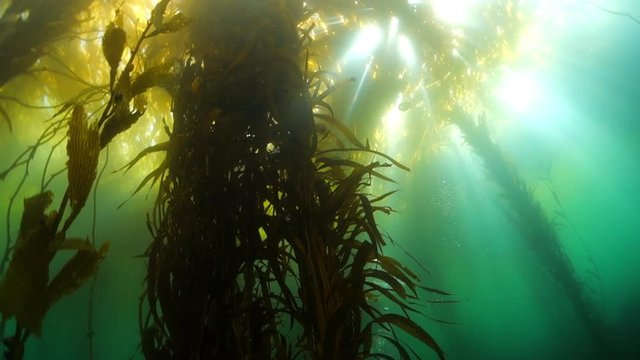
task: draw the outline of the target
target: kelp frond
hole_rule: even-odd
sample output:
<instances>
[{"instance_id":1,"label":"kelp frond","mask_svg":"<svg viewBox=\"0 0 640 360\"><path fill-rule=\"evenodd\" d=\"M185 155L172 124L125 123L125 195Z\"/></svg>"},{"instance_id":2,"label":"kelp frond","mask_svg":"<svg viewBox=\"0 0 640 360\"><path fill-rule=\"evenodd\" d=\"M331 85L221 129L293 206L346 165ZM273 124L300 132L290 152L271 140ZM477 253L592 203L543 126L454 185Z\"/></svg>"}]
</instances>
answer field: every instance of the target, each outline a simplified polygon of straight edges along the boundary
<instances>
[{"instance_id":1,"label":"kelp frond","mask_svg":"<svg viewBox=\"0 0 640 360\"><path fill-rule=\"evenodd\" d=\"M107 253L109 248L109 242L105 242L99 249L94 249L91 244L86 241L79 248L75 255L68 261L54 278L50 282L47 288L47 299L49 307L56 302L62 297L70 294L74 292L83 285L86 281L94 276L98 268L99 263L103 260ZM70 242L64 241L68 244Z\"/></svg>"},{"instance_id":2,"label":"kelp frond","mask_svg":"<svg viewBox=\"0 0 640 360\"><path fill-rule=\"evenodd\" d=\"M546 214L542 206L531 189L516 168L511 165L502 150L490 137L485 122L485 116L481 115L477 124L470 115L458 109L452 118L452 122L460 129L466 142L482 160L491 178L502 190L504 199L511 211L515 223L523 239L538 256L541 262L561 287L562 291L571 302L577 315L583 322L596 347L599 357L609 357L611 350L606 339L606 326L602 317L591 297L587 292L561 242L556 227Z\"/></svg>"},{"instance_id":3,"label":"kelp frond","mask_svg":"<svg viewBox=\"0 0 640 360\"><path fill-rule=\"evenodd\" d=\"M81 210L85 203L93 185L97 172L97 167L100 150L100 140L99 133L96 127L88 124L83 106L75 105L73 111L69 124L67 149L68 159L67 163L69 184L68 191L69 201L73 210L77 212Z\"/></svg>"},{"instance_id":4,"label":"kelp frond","mask_svg":"<svg viewBox=\"0 0 640 360\"><path fill-rule=\"evenodd\" d=\"M43 192L25 200L18 239L8 269L0 283L0 312L4 318L8 319L15 316L18 325L39 335L41 328L41 324L49 308L63 296L73 292L95 273L98 264L108 251L108 244L103 245L100 250L96 250L88 243L83 244L73 239L65 240L62 234L57 232L57 212L45 213L54 198L52 192ZM77 250L76 254L63 268L53 280L49 282L49 265L59 250L68 248Z\"/></svg>"}]
</instances>

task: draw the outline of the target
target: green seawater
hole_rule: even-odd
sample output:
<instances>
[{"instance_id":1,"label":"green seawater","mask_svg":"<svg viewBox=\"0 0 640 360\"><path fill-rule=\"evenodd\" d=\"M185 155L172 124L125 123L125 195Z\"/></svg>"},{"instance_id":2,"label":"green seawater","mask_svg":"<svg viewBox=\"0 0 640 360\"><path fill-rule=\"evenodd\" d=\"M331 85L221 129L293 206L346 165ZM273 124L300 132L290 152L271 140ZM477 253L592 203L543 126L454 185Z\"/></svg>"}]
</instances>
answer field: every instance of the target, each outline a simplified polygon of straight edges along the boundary
<instances>
[{"instance_id":1,"label":"green seawater","mask_svg":"<svg viewBox=\"0 0 640 360\"><path fill-rule=\"evenodd\" d=\"M487 84L488 121L491 137L527 183L549 219L554 220L562 246L606 326L603 341L610 351L609 360L640 359L640 90L640 25L630 17L617 15L579 1L560 1L564 19L542 34L548 37L547 49L538 50L543 63L529 73L536 89L514 95L530 99L525 106L514 106L500 94L498 81ZM477 154L465 142L454 128L445 129L451 135L440 149L419 158L409 156L422 133L420 108L403 109L405 138L388 149L391 156L401 154L412 172L393 170L388 174L398 183L374 186L375 191L400 189L387 203L397 212L379 217L380 226L401 246L390 246L386 252L412 265L426 285L450 292L452 303L426 303L435 296L427 293L420 305L426 316L415 317L438 341L450 360L602 359L587 328L535 249L536 244L524 239L518 231L506 199ZM105 175L98 192L96 239L111 241L111 250L99 269L96 280L53 306L45 319L41 336L32 336L27 343L25 359L87 359L89 352L88 336L93 336L95 359L141 359L138 303L143 293L146 267L142 254L151 240L145 219L153 205L154 193L144 190L120 207L138 185L120 173ZM385 114L376 104L394 101L397 86L364 81L357 102L336 106L348 114L344 119L367 134ZM4 169L29 141L15 133L23 127L18 125L12 134L0 126L0 163ZM20 174L13 174L0 183L0 213L5 214L12 190L20 180ZM81 237L91 233L92 213L87 210L77 219L72 235ZM619 0L606 3L608 9L640 15L640 2ZM405 337L423 359L437 359L433 351ZM28 179L21 197L38 190L39 179ZM21 196L11 215L13 231L18 230ZM51 184L57 195L64 191L64 178ZM92 334L88 334L90 296L92 307ZM52 268L60 267L69 257L55 259ZM393 355L388 344L373 344ZM10 320L5 330L8 334L16 324ZM2 224L1 249L6 240ZM394 308L381 300L380 307ZM33 165L34 169L43 164L41 159ZM533 8L540 3L529 1ZM430 272L422 271L416 262Z\"/></svg>"}]
</instances>

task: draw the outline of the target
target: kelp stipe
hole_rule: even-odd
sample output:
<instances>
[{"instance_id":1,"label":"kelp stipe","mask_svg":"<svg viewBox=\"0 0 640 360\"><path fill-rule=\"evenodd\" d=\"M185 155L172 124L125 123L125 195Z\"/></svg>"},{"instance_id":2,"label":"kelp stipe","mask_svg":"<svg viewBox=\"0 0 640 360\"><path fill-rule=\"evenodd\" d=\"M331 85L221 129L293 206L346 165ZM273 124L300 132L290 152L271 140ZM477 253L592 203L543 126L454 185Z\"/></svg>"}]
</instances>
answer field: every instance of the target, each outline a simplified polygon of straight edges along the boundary
<instances>
[{"instance_id":1,"label":"kelp stipe","mask_svg":"<svg viewBox=\"0 0 640 360\"><path fill-rule=\"evenodd\" d=\"M393 333L393 327L402 329L444 357L444 353L429 334L408 317L420 286L416 276L400 263L381 254L385 241L377 229L373 213L389 210L378 203L384 196L372 200L362 192L384 164L376 162L365 164L332 156L331 152L363 152L385 156L356 141L356 148L317 150L316 121L330 121L351 140L356 138L334 119L330 107L324 100L334 89L321 73L306 71L305 32L298 24L312 13L298 1L215 1L199 11L211 17L192 27L193 50L185 62L173 109L174 121L163 167L157 175L160 185L155 211L148 222L154 238L148 252L147 298L150 316L141 319L142 352L148 359L277 358L349 359L390 356L371 353L372 336L380 330L403 358L409 358L409 350ZM383 314L366 300L372 291L397 303L404 314Z\"/></svg>"},{"instance_id":2,"label":"kelp stipe","mask_svg":"<svg viewBox=\"0 0 640 360\"><path fill-rule=\"evenodd\" d=\"M522 237L538 256L540 261L547 269L553 278L557 281L565 295L572 304L577 316L584 324L591 339L592 343L600 358L607 358L611 356L611 349L608 344L609 340L606 325L599 310L582 282L577 275L573 265L566 253L557 233L553 222L549 220L542 207L515 167L511 165L497 144L493 142L486 126L483 115L476 124L471 116L459 109L452 114L451 121L460 129L465 141L483 161L490 177L502 189L503 197L508 204L513 214L515 222Z\"/></svg>"}]
</instances>

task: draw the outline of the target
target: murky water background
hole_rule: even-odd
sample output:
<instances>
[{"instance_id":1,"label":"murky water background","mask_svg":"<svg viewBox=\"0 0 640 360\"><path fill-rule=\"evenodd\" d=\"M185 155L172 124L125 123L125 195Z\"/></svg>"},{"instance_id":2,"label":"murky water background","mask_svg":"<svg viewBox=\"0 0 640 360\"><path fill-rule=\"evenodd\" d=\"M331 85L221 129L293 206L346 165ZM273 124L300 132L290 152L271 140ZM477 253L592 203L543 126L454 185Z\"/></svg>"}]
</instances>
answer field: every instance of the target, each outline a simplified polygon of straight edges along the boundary
<instances>
[{"instance_id":1,"label":"murky water background","mask_svg":"<svg viewBox=\"0 0 640 360\"><path fill-rule=\"evenodd\" d=\"M557 221L557 231L580 279L586 284L605 321L614 355L609 359L634 359L640 357L640 289L640 159L639 84L640 25L629 17L608 12L587 1L525 1L523 8L535 14L529 29L530 43L507 64L497 69L486 83L485 95L490 136L531 187L549 217ZM406 76L418 76L398 61L421 61L397 55L403 41L390 35L391 22L366 36L380 36L380 48L366 49L344 61L343 74L357 78L344 102L336 101L336 112L380 147L412 168L410 173L392 170L389 174L398 184L378 185L376 190L401 189L388 203L398 212L379 219L381 225L403 249L390 247L389 253L412 263L404 250L432 273L420 275L428 284L454 293L455 304L423 304L427 316L457 324L443 324L424 318L419 320L439 341L451 359L594 359L592 343L572 307L529 244L521 239L499 189L491 180L479 158L450 124L430 149L421 148L426 119L419 98L404 99L402 82L381 83L367 78L367 64L372 54L385 59L383 63L389 71L407 70ZM141 177L107 172L103 178L98 195L96 238L112 241L111 251L100 269L95 285L94 310L95 352L98 359L138 358L138 301L142 293L145 268L144 259L139 257L151 239L144 222L154 199L144 191L117 210L136 187ZM29 339L26 359L86 359L89 285L53 307L45 320L42 337ZM15 121L13 134L0 125L0 163L4 167L34 137L30 124L32 112L26 111ZM606 2L598 5L640 17L640 5L635 0ZM4 214L18 175L12 175L0 184L0 211ZM84 212L73 230L78 236L91 232L91 212ZM473 20L462 17L447 20L468 32L473 32ZM114 170L126 163L126 157L111 149ZM347 57L359 35L355 33L340 51ZM30 179L21 194L34 193L39 180ZM436 357L425 348L418 352L427 359ZM62 192L62 182L56 181L52 189ZM12 214L16 227L20 206ZM144 124L131 130L142 134ZM66 259L57 259L53 266L59 266ZM32 165L35 170L42 162L41 158ZM393 39L401 45L389 46ZM57 162L64 163L63 152Z\"/></svg>"}]
</instances>

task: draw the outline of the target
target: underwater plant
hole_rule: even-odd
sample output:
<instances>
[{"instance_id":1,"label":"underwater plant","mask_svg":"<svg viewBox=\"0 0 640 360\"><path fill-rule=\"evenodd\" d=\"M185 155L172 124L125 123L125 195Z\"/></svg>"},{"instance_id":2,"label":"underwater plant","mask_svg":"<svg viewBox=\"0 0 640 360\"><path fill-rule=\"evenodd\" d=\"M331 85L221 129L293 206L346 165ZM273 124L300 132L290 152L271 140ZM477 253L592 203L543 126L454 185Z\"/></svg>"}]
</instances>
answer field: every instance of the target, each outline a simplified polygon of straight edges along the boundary
<instances>
[{"instance_id":1,"label":"underwater plant","mask_svg":"<svg viewBox=\"0 0 640 360\"><path fill-rule=\"evenodd\" d=\"M87 125L84 109L81 105L75 105L69 123L67 150L68 154L68 186L58 211L44 213L53 201L53 192L45 191L24 200L24 208L17 240L7 269L0 283L0 313L3 327L6 320L16 317L16 333L11 337L2 339L7 347L5 356L10 359L22 359L24 344L31 333L40 334L42 322L49 308L63 296L73 293L87 280L94 275L100 262L108 251L109 243L105 242L98 250L86 239L66 238L66 231L85 204L95 178L99 151L99 136L96 128ZM76 250L75 254L51 280L49 274L49 264L60 250ZM72 211L62 226L62 220L68 203Z\"/></svg>"},{"instance_id":2,"label":"underwater plant","mask_svg":"<svg viewBox=\"0 0 640 360\"><path fill-rule=\"evenodd\" d=\"M606 358L612 354L608 344L606 325L598 308L593 301L585 286L578 276L570 259L564 249L554 224L548 217L533 193L515 167L511 165L500 148L491 138L487 128L484 116L480 116L477 125L470 116L459 109L452 117L452 121L461 131L466 142L482 160L489 175L492 179L502 190L504 199L509 205L514 221L522 237L536 254L554 279L560 286L561 290L572 304L577 316L584 324L591 338L599 357Z\"/></svg>"},{"instance_id":3,"label":"underwater plant","mask_svg":"<svg viewBox=\"0 0 640 360\"><path fill-rule=\"evenodd\" d=\"M83 208L96 182L99 156L101 150L117 135L132 125L144 111L138 100L148 88L158 85L168 77L168 66L150 68L141 73L133 72L133 62L143 41L160 34L175 32L187 25L188 21L179 14L163 19L164 9L157 13L139 38L135 49L130 52L129 60L122 71L117 70L122 60L126 35L117 24L112 23L103 38L103 53L111 69L108 98L100 117L97 121L91 121L82 103L90 103L91 98L102 93L102 89L98 87L89 88L78 96L59 105L48 126L34 145L23 151L2 174L1 178L23 166L24 174L10 201L7 217L7 242L0 264L0 314L2 318L0 335L6 348L4 355L7 359L21 359L24 354L24 346L30 334L40 335L42 322L49 309L62 297L73 293L96 274L98 266L108 251L109 241L98 248L95 244L95 234L91 239L67 238L66 234ZM29 166L39 147L60 137L52 147L43 171L40 193L26 199L17 239L13 245L11 238L9 214L14 200L29 174ZM68 160L66 164L67 186L57 211L45 212L53 201L53 192L47 188L53 179L64 171L55 172L45 181L50 160L54 151L65 140ZM59 252L65 250L76 250L75 255L70 258L52 279L49 275L49 265ZM5 337L5 323L15 317L16 328L13 336ZM60 15L54 27L67 23L66 15ZM134 111L130 110L130 103L135 99ZM27 16L31 19L32 13L26 7ZM31 51L34 62L37 58L35 51ZM63 130L68 128L66 135L60 136ZM65 212L69 209L70 213L64 220ZM14 10L10 7L6 15Z\"/></svg>"},{"instance_id":4,"label":"underwater plant","mask_svg":"<svg viewBox=\"0 0 640 360\"><path fill-rule=\"evenodd\" d=\"M132 31L123 24L126 13L118 9L113 20L98 32L106 69L100 85L89 86L71 99L51 107L55 111L38 141L18 156L0 178L22 166L26 178L33 155L44 143L52 147L43 171L40 194L25 200L25 219L14 247L10 237L0 265L3 319L15 316L18 326L14 336L5 338L11 357L20 358L29 333L36 333L49 305L93 276L107 249L85 239L65 239L65 232L72 226L98 180L98 157L147 114L146 92L153 87L165 88L171 99L171 113L161 118L168 140L150 145L122 168L130 170L149 154L165 155L156 168L147 173L134 194L150 184L157 185L157 197L147 223L153 239L145 254L147 265L146 289L140 304L140 349L146 358L296 358L335 359L421 357L397 331L401 330L444 359L444 350L419 323L422 295L448 293L423 285L409 266L383 253L390 240L379 228L375 216L392 212L383 203L394 191L372 196L372 181L394 181L384 173L385 168L409 169L364 141L334 115L332 95L354 80L323 68L328 38L318 39L313 28L323 26L318 13L344 12L352 24L368 17L393 14L422 23L411 4L377 0L355 2L319 1L307 8L301 0L230 0L175 2L160 0L145 15ZM460 41L432 18L417 29L407 29L425 49L430 93L439 122L453 102L483 82L480 71L472 72L450 53L450 45ZM57 213L44 213L51 202L50 182L61 172L49 173L49 161L56 147L68 141L68 186ZM184 53L156 54L150 44L160 35L184 30L189 30ZM78 254L50 281L47 266L58 250L74 249ZM478 54L478 64L496 61L496 53ZM378 352L372 343L386 342L395 354ZM88 337L91 358L93 346L90 312ZM382 308L377 298L393 305L394 313ZM192 19L186 15L189 5L200 18ZM503 12L512 18L514 10L507 6ZM19 287L24 282L35 284L32 289ZM25 297L39 299L37 303L23 302ZM350 31L342 31L335 36L338 41ZM409 110L410 102L404 102L401 111ZM25 265L25 257L39 260Z\"/></svg>"},{"instance_id":5,"label":"underwater plant","mask_svg":"<svg viewBox=\"0 0 640 360\"><path fill-rule=\"evenodd\" d=\"M41 193L26 199L21 226L14 245L9 235L0 268L0 308L6 357L17 360L24 356L24 345L31 333L38 334L47 311L60 297L72 293L94 276L109 246L95 247L95 234L91 240L65 237L97 185L99 155L118 136L133 126L146 113L145 92L152 87L164 87L172 98L173 124L164 126L169 140L146 148L124 168L131 169L147 154L165 152L165 159L143 179L134 194L150 182L159 184L155 207L147 223L154 239L148 250L147 310L140 304L141 350L146 358L335 358L394 357L371 348L375 337L389 342L401 358L420 357L395 331L402 330L445 358L442 348L409 314L419 314L417 301L420 292L449 295L441 290L422 286L418 277L405 265L382 253L387 241L376 225L375 215L392 211L380 203L394 192L374 197L366 192L373 178L391 181L379 171L387 166L407 167L362 142L335 117L327 99L338 87L332 74L320 68L311 49L310 25L306 22L314 12L296 0L200 2L215 19L200 19L197 23L160 0L129 50L120 12L101 35L102 53L109 69L108 85L85 88L78 96L52 107L55 111L37 142L16 157L0 178L22 167L25 173L10 202L9 211L29 172L30 163L41 146L53 143L42 173ZM192 32L185 56L150 65L144 43L157 35L177 32L189 25ZM49 174L49 161L56 148L67 141L67 187L56 212L45 213L53 200L50 182L66 169ZM51 280L48 266L59 251L68 249L77 252ZM397 305L398 313L384 313L372 299L385 298ZM15 335L4 337L5 321L15 318ZM325 140L331 136L347 139L336 148ZM93 350L91 318L89 314L90 358Z\"/></svg>"},{"instance_id":6,"label":"underwater plant","mask_svg":"<svg viewBox=\"0 0 640 360\"><path fill-rule=\"evenodd\" d=\"M372 199L363 192L373 176L383 177L377 169L391 164L406 168L382 153L369 149L335 119L325 98L336 89L326 71L308 71L307 30L298 26L313 13L299 1L222 1L198 4L211 18L200 19L192 28L193 50L185 61L178 89L174 95L173 124L163 163L154 176L160 182L155 211L148 222L155 238L148 251L147 298L150 316L141 320L142 351L147 358L276 358L351 359L369 357L392 358L387 354L372 353L372 337L378 333L395 347L402 358L409 358L409 348L391 330L398 327L428 346L444 359L444 353L434 339L408 316L410 311L418 312L411 304L420 289L440 294L446 293L419 285L417 276L401 263L381 253L385 242L377 227L373 214L390 210L378 204L390 193ZM319 150L315 122L325 122L354 142L351 147ZM403 314L385 314L367 300L373 292L398 304ZM356 152L380 156L391 163L359 163L354 158L337 156Z\"/></svg>"},{"instance_id":7,"label":"underwater plant","mask_svg":"<svg viewBox=\"0 0 640 360\"><path fill-rule=\"evenodd\" d=\"M50 43L68 35L69 29L77 23L76 15L87 8L92 0L70 0L54 7L41 0L23 0L21 1L11 1L2 14L0 24L0 87L16 76L24 73L41 57L47 52L47 47Z\"/></svg>"}]
</instances>

